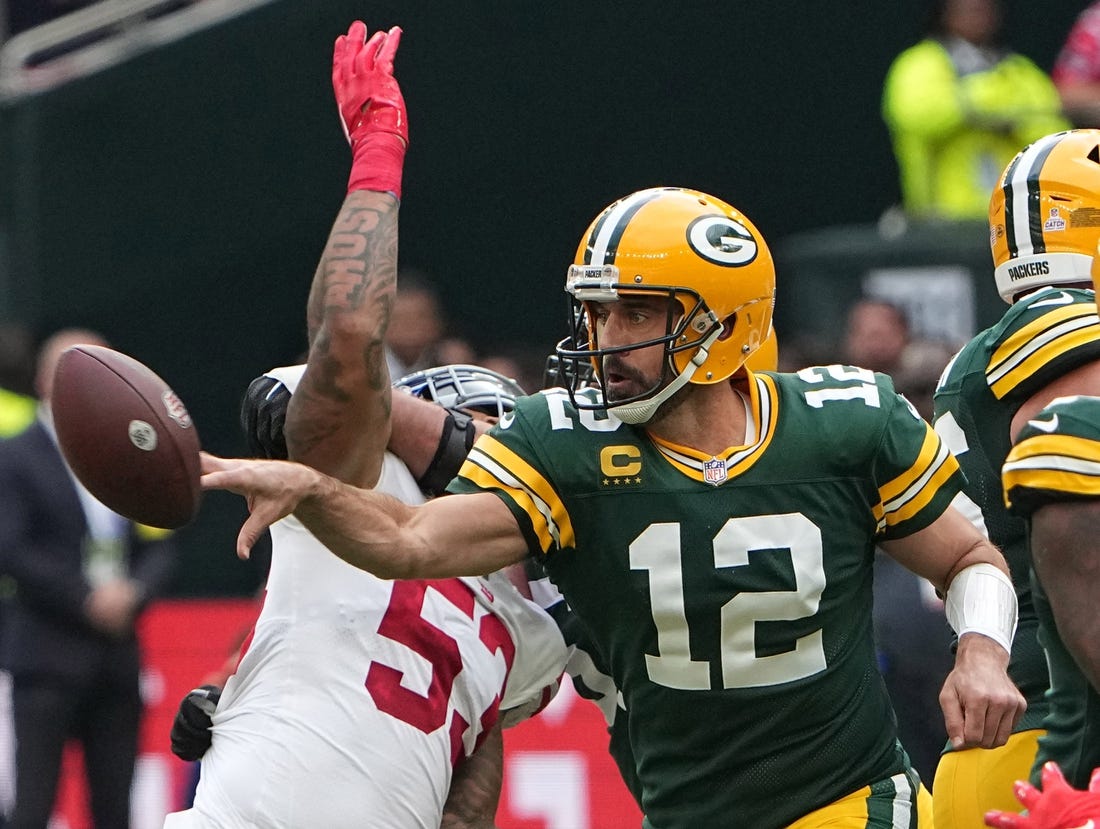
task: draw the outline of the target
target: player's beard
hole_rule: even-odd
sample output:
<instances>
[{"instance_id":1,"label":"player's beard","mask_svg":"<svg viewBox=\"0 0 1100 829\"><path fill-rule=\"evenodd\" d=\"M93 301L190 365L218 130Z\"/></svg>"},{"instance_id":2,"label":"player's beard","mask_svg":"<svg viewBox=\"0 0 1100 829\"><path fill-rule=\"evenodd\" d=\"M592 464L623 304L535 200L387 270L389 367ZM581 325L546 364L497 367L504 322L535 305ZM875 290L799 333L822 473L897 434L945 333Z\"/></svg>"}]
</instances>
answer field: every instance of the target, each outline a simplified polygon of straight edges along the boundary
<instances>
[{"instance_id":1,"label":"player's beard","mask_svg":"<svg viewBox=\"0 0 1100 829\"><path fill-rule=\"evenodd\" d=\"M620 356L614 354L606 356L603 360L602 370L606 399L612 404L650 392L654 394L668 382L663 376L654 377L648 376L640 370L627 364ZM607 378L616 374L619 378L612 387L607 382Z\"/></svg>"}]
</instances>

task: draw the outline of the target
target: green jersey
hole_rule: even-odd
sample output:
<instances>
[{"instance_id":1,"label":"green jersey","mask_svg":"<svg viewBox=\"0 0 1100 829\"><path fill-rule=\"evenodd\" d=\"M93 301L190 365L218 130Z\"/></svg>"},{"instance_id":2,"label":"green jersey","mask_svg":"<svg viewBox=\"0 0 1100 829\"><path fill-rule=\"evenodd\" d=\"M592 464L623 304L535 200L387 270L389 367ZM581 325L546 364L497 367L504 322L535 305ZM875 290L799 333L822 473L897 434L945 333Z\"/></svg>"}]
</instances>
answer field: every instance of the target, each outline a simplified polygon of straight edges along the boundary
<instances>
[{"instance_id":1,"label":"green jersey","mask_svg":"<svg viewBox=\"0 0 1100 829\"><path fill-rule=\"evenodd\" d=\"M1017 724L1015 731L1040 728L1049 708L1045 694L1050 682L1044 653L1038 638L1039 623L1030 582L1030 559L1025 522L1005 509L1000 470L1011 447L1010 424L1019 407L1038 391L1072 369L1100 357L1100 327L1092 290L1043 288L1014 303L998 323L974 337L947 366L935 395L935 428L958 459L967 478L963 502L956 505L1004 552L1019 600L1019 619L1008 672L1028 702L1027 711Z\"/></svg>"},{"instance_id":2,"label":"green jersey","mask_svg":"<svg viewBox=\"0 0 1100 829\"><path fill-rule=\"evenodd\" d=\"M754 374L747 383L746 405L751 415L747 443L712 458L687 447L667 444L606 414L575 409L561 389L526 398L473 448L451 489L495 492L508 504L536 554L593 639L622 695L647 824L661 829L730 826L776 829L861 788L890 780L901 789L916 783L897 740L893 712L875 662L871 617L871 583L875 543L922 530L943 512L963 482L957 463L928 425L895 393L889 378L856 368L829 365L790 374Z\"/></svg>"},{"instance_id":3,"label":"green jersey","mask_svg":"<svg viewBox=\"0 0 1100 829\"><path fill-rule=\"evenodd\" d=\"M1004 466L1004 490L1013 512L1027 517L1046 502L1100 497L1100 397L1067 397L1054 401L1024 427ZM1051 683L1049 698L1050 711L1045 723L1048 733L1039 741L1039 751L1031 774L1037 785L1042 764L1051 759L1060 765L1071 784L1078 788L1087 787L1092 769L1100 766L1100 695L1093 689L1058 635L1050 605L1038 582L1034 580L1036 607L1042 624L1040 635L1049 660Z\"/></svg>"}]
</instances>

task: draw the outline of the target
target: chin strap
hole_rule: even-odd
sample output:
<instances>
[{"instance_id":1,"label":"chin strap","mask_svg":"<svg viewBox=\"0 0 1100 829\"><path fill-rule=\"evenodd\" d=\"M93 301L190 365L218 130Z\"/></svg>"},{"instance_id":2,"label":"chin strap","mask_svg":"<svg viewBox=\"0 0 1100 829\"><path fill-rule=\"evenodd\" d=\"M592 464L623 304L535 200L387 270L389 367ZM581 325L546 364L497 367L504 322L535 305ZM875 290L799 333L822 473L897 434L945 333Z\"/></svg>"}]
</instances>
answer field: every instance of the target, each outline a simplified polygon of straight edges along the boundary
<instances>
[{"instance_id":1,"label":"chin strap","mask_svg":"<svg viewBox=\"0 0 1100 829\"><path fill-rule=\"evenodd\" d=\"M651 419L661 405L669 399L689 382L697 370L708 358L710 348L722 332L722 326L717 326L701 344L685 369L666 386L653 396L646 399L618 405L608 406L608 411L625 423L632 425L644 424Z\"/></svg>"}]
</instances>

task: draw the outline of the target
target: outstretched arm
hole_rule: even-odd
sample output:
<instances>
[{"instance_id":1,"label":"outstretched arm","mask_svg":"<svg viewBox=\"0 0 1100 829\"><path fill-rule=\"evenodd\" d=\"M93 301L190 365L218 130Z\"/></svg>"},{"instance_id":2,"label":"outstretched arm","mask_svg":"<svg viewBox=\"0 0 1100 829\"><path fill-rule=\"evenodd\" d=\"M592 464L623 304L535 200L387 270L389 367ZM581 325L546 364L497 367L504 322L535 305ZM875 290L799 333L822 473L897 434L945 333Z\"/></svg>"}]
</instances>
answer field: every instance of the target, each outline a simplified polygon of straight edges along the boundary
<instances>
[{"instance_id":1,"label":"outstretched arm","mask_svg":"<svg viewBox=\"0 0 1100 829\"><path fill-rule=\"evenodd\" d=\"M346 198L333 226L311 287L307 312L310 346L306 372L289 405L285 430L289 456L346 481L367 486L376 484L390 430L391 391L384 355L384 340L396 289L398 230L398 202L403 162L408 139L404 101L392 71L401 33L400 28L375 32L367 41L365 25L357 21L334 45L332 82L339 112L352 149L353 160Z\"/></svg>"},{"instance_id":2,"label":"outstretched arm","mask_svg":"<svg viewBox=\"0 0 1100 829\"><path fill-rule=\"evenodd\" d=\"M228 459L202 453L203 489L227 489L247 498L250 513L237 538L237 553L245 559L258 538L272 523L292 513L331 551L352 565L384 578L437 578L482 575L522 560L528 551L526 540L514 516L502 500L490 492L449 495L413 508L383 493L351 486L307 466L293 462Z\"/></svg>"}]
</instances>

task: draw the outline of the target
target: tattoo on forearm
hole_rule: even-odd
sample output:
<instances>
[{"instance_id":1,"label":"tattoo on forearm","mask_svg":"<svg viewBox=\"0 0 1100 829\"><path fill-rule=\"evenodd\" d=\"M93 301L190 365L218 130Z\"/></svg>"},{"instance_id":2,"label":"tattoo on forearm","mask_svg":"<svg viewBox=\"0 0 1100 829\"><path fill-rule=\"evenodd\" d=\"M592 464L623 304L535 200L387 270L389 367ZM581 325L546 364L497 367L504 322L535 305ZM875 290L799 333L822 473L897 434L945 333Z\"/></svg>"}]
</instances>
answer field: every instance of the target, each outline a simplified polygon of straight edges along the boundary
<instances>
[{"instance_id":1,"label":"tattoo on forearm","mask_svg":"<svg viewBox=\"0 0 1100 829\"><path fill-rule=\"evenodd\" d=\"M307 406L311 417L296 419L294 440L301 449L317 445L343 425L342 409L363 390L347 386L350 378L377 394L381 416L390 417L391 393L385 361L384 336L391 316L396 283L398 237L397 204L392 199L373 192L357 191L347 197L334 223L310 290L307 313L310 342L310 382L298 388L296 406ZM358 353L346 348L348 330L362 342Z\"/></svg>"}]
</instances>

